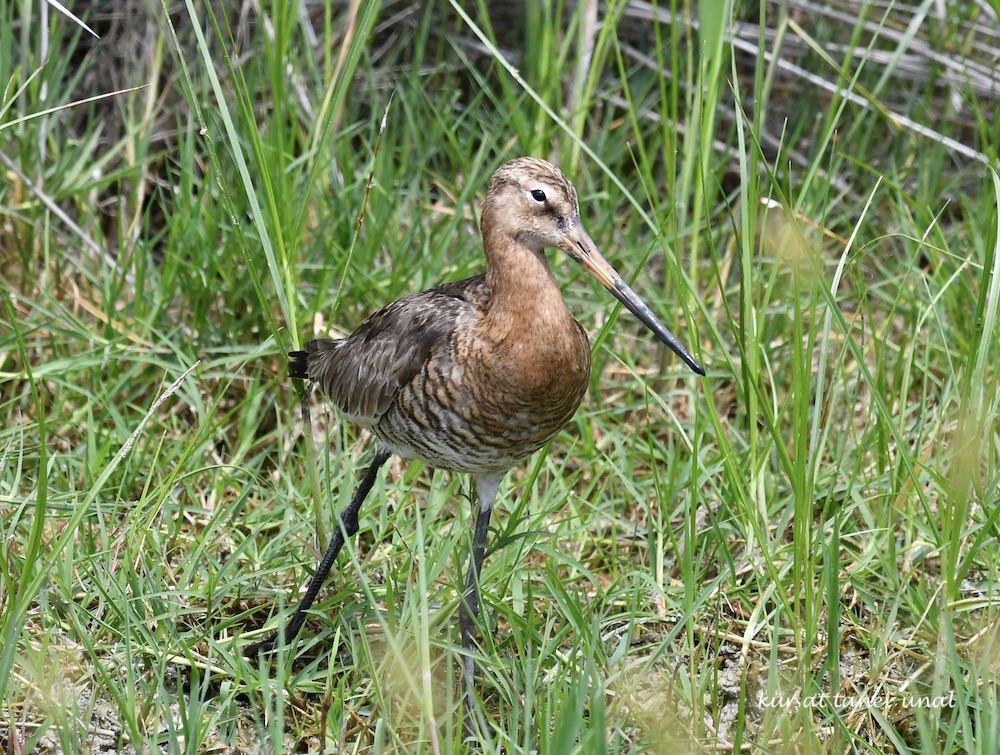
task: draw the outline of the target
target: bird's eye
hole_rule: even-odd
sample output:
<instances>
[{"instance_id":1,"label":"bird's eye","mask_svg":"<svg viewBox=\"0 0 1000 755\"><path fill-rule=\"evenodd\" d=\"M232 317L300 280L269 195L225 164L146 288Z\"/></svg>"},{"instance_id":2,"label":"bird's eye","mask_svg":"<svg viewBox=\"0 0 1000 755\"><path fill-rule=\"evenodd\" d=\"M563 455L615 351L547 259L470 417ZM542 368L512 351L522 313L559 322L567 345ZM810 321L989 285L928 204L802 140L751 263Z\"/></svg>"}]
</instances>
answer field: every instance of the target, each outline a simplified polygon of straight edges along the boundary
<instances>
[{"instance_id":1,"label":"bird's eye","mask_svg":"<svg viewBox=\"0 0 1000 755\"><path fill-rule=\"evenodd\" d=\"M544 204L546 200L545 192L539 189L536 189L529 192L533 200L540 204Z\"/></svg>"}]
</instances>

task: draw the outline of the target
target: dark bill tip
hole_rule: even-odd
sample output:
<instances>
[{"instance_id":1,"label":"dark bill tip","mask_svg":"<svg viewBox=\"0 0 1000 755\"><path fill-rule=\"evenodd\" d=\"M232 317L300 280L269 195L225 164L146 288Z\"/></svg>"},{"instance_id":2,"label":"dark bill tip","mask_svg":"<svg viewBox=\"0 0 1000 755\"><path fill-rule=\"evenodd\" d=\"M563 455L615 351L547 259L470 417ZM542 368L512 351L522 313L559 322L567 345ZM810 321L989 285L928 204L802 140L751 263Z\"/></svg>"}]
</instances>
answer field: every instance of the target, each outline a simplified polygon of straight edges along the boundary
<instances>
[{"instance_id":1,"label":"dark bill tip","mask_svg":"<svg viewBox=\"0 0 1000 755\"><path fill-rule=\"evenodd\" d=\"M624 280L619 277L614 282L614 287L609 289L621 303L663 343L669 347L674 353L698 375L706 375L705 368L694 358L683 344L663 325L652 311Z\"/></svg>"},{"instance_id":2,"label":"dark bill tip","mask_svg":"<svg viewBox=\"0 0 1000 755\"><path fill-rule=\"evenodd\" d=\"M576 217L566 235L564 243L558 246L581 264L635 316L696 373L705 376L705 369L690 353L682 343L664 326L650 309L601 254Z\"/></svg>"}]
</instances>

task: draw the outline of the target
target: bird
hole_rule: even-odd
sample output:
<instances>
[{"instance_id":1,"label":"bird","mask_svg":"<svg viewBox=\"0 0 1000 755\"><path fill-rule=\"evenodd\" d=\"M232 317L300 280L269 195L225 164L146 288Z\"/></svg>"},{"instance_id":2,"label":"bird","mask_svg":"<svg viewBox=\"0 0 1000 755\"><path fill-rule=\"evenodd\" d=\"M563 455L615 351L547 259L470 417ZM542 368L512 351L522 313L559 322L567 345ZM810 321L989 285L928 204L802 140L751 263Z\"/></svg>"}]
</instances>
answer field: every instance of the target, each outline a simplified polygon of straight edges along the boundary
<instances>
[{"instance_id":1,"label":"bird","mask_svg":"<svg viewBox=\"0 0 1000 755\"><path fill-rule=\"evenodd\" d=\"M585 331L570 313L544 251L547 247L561 250L581 265L696 374L705 375L704 368L603 257L582 224L576 190L559 168L539 158L521 157L505 162L492 174L481 210L481 232L486 261L486 273L405 296L369 316L352 334L340 339L319 338L289 354L289 375L319 387L345 419L369 431L375 440L375 454L353 498L341 514L330 543L283 634L285 646L292 645L345 541L358 532L360 509L385 462L394 455L406 460L421 459L431 467L472 475L478 500L470 558L459 608L465 702L470 711L474 704L474 634L479 612L479 578L486 551L490 521L500 484L508 472L555 437L576 412L588 387L592 351ZM280 635L276 632L246 648L248 657L273 649Z\"/></svg>"}]
</instances>

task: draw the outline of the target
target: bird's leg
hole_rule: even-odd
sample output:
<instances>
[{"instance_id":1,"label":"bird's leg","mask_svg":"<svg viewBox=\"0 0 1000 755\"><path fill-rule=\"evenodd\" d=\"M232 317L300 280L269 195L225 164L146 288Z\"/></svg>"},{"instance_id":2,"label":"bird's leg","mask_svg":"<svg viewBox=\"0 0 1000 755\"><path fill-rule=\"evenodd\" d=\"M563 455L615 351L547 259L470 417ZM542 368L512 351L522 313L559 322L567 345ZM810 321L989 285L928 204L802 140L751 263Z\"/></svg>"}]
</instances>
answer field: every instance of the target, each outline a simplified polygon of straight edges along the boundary
<instances>
[{"instance_id":1,"label":"bird's leg","mask_svg":"<svg viewBox=\"0 0 1000 755\"><path fill-rule=\"evenodd\" d=\"M342 512L329 546L320 561L304 595L284 631L284 645L290 645L297 635L330 570L346 540L359 530L359 514L361 506L374 484L379 469L387 461L391 454L378 447L374 458L357 490L349 504ZM275 632L266 638L247 647L244 651L244 655L249 657L272 650L278 639L279 633Z\"/></svg>"},{"instance_id":2,"label":"bird's leg","mask_svg":"<svg viewBox=\"0 0 1000 755\"><path fill-rule=\"evenodd\" d=\"M468 653L465 657L466 673L466 681L469 682L471 692L472 673L474 668L472 656L475 622L479 615L478 584L481 567L484 559L489 525L492 509L481 509L477 518L471 556L464 587L463 600L460 606L460 624L463 647Z\"/></svg>"},{"instance_id":3,"label":"bird's leg","mask_svg":"<svg viewBox=\"0 0 1000 755\"><path fill-rule=\"evenodd\" d=\"M466 712L466 730L469 730L470 719L477 710L475 705L474 684L475 666L473 640L476 620L479 616L479 578L487 544L489 525L497 491L503 475L477 475L476 484L480 505L474 532L470 561L461 602L459 608L459 614L462 643L465 654L463 660Z\"/></svg>"}]
</instances>

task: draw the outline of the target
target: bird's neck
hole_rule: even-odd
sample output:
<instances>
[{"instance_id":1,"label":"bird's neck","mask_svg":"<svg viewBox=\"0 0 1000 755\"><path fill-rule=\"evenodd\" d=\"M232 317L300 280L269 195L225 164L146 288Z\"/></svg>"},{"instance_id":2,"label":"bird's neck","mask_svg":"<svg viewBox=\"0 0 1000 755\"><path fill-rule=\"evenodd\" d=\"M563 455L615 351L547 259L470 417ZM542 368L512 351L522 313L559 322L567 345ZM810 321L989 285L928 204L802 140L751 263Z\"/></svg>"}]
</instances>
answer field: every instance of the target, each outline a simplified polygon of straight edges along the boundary
<instances>
[{"instance_id":1,"label":"bird's neck","mask_svg":"<svg viewBox=\"0 0 1000 755\"><path fill-rule=\"evenodd\" d=\"M590 367L590 349L586 336L569 311L543 252L534 250L512 239L487 239L488 269L486 279L490 294L478 325L477 342L480 347L477 356L494 376L495 384L508 402L511 416L529 406L552 401L553 433L576 411L586 389Z\"/></svg>"},{"instance_id":2,"label":"bird's neck","mask_svg":"<svg viewBox=\"0 0 1000 755\"><path fill-rule=\"evenodd\" d=\"M572 324L572 317L563 299L561 291L542 250L533 250L515 239L501 236L486 239L488 269L486 278L491 292L489 316L493 324L502 330L512 327L529 334L539 328L566 328Z\"/></svg>"}]
</instances>

